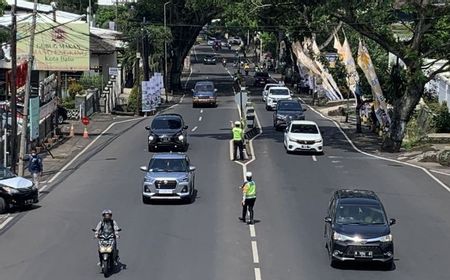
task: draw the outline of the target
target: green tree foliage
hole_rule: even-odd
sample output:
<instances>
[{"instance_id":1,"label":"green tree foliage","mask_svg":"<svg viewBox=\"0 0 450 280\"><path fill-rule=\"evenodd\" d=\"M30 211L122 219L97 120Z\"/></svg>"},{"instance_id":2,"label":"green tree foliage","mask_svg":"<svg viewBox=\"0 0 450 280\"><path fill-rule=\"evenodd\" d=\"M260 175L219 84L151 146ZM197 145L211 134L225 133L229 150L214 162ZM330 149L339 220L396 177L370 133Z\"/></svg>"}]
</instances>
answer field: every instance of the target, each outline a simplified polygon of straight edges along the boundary
<instances>
[{"instance_id":1,"label":"green tree foliage","mask_svg":"<svg viewBox=\"0 0 450 280\"><path fill-rule=\"evenodd\" d=\"M439 106L437 113L434 117L433 119L433 123L434 127L438 133L450 133L450 113L446 103L445 102Z\"/></svg>"},{"instance_id":2,"label":"green tree foliage","mask_svg":"<svg viewBox=\"0 0 450 280\"><path fill-rule=\"evenodd\" d=\"M3 16L4 10L6 8L7 4L8 3L4 0L0 0L0 16Z\"/></svg>"}]
</instances>

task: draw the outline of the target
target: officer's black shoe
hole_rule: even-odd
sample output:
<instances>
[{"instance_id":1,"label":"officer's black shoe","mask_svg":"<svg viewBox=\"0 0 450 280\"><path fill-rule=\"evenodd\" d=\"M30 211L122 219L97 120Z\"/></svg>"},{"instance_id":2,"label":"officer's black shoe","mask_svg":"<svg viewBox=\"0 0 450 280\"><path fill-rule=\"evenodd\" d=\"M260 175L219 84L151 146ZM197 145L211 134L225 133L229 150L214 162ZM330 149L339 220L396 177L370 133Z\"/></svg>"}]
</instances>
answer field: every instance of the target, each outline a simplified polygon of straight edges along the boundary
<instances>
[{"instance_id":1,"label":"officer's black shoe","mask_svg":"<svg viewBox=\"0 0 450 280\"><path fill-rule=\"evenodd\" d=\"M250 220L247 224L251 225L255 223L254 222L253 220Z\"/></svg>"},{"instance_id":2,"label":"officer's black shoe","mask_svg":"<svg viewBox=\"0 0 450 280\"><path fill-rule=\"evenodd\" d=\"M241 217L238 218L238 219L243 222L245 223L246 221L246 219Z\"/></svg>"}]
</instances>

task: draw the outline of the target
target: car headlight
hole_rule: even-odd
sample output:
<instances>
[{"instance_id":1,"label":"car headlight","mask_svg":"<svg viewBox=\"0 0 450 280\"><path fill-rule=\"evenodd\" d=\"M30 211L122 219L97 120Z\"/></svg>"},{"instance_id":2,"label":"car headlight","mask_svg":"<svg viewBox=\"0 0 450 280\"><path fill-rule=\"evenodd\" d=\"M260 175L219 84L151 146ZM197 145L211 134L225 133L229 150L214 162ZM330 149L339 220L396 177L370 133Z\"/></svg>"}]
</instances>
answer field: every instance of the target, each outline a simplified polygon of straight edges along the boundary
<instances>
[{"instance_id":1,"label":"car headlight","mask_svg":"<svg viewBox=\"0 0 450 280\"><path fill-rule=\"evenodd\" d=\"M152 141L156 138L152 135L150 135L148 138L149 141Z\"/></svg>"},{"instance_id":2,"label":"car headlight","mask_svg":"<svg viewBox=\"0 0 450 280\"><path fill-rule=\"evenodd\" d=\"M4 186L6 187L3 187L6 192L11 195L14 194L20 193L19 192L18 190L14 188L8 187Z\"/></svg>"},{"instance_id":3,"label":"car headlight","mask_svg":"<svg viewBox=\"0 0 450 280\"><path fill-rule=\"evenodd\" d=\"M393 240L393 236L390 234L380 237L380 242L392 242Z\"/></svg>"},{"instance_id":4,"label":"car headlight","mask_svg":"<svg viewBox=\"0 0 450 280\"><path fill-rule=\"evenodd\" d=\"M285 115L277 115L277 118L280 119L284 120L288 117Z\"/></svg>"},{"instance_id":5,"label":"car headlight","mask_svg":"<svg viewBox=\"0 0 450 280\"><path fill-rule=\"evenodd\" d=\"M181 178L180 181L180 182L184 183L182 182L189 182L189 177L183 177L185 178Z\"/></svg>"},{"instance_id":6,"label":"car headlight","mask_svg":"<svg viewBox=\"0 0 450 280\"><path fill-rule=\"evenodd\" d=\"M315 140L315 143L322 143L322 139L317 139L319 140Z\"/></svg>"},{"instance_id":7,"label":"car headlight","mask_svg":"<svg viewBox=\"0 0 450 280\"><path fill-rule=\"evenodd\" d=\"M150 187L146 185L144 187L144 192L149 193L151 192Z\"/></svg>"},{"instance_id":8,"label":"car headlight","mask_svg":"<svg viewBox=\"0 0 450 280\"><path fill-rule=\"evenodd\" d=\"M184 136L183 135L179 135L178 138L178 140L182 141L183 139L184 141Z\"/></svg>"},{"instance_id":9,"label":"car headlight","mask_svg":"<svg viewBox=\"0 0 450 280\"><path fill-rule=\"evenodd\" d=\"M338 241L344 242L345 241L354 240L355 238L334 232L333 236L333 240Z\"/></svg>"},{"instance_id":10,"label":"car headlight","mask_svg":"<svg viewBox=\"0 0 450 280\"><path fill-rule=\"evenodd\" d=\"M297 140L289 137L288 136L288 140L292 142L295 142Z\"/></svg>"}]
</instances>

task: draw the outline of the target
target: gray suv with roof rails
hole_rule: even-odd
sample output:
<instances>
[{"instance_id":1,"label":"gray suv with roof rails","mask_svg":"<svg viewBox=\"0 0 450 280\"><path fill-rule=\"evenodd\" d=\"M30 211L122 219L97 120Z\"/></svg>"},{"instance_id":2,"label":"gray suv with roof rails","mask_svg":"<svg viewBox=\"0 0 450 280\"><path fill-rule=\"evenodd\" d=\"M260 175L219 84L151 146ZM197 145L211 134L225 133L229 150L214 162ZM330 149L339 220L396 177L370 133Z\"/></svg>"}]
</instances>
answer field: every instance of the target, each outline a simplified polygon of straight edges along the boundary
<instances>
[{"instance_id":1,"label":"gray suv with roof rails","mask_svg":"<svg viewBox=\"0 0 450 280\"><path fill-rule=\"evenodd\" d=\"M144 177L142 193L142 198L144 204L148 203L152 200L182 200L190 203L195 200L195 167L191 165L189 157L183 153L159 153L153 155L147 166L139 167L142 171L146 172Z\"/></svg>"}]
</instances>

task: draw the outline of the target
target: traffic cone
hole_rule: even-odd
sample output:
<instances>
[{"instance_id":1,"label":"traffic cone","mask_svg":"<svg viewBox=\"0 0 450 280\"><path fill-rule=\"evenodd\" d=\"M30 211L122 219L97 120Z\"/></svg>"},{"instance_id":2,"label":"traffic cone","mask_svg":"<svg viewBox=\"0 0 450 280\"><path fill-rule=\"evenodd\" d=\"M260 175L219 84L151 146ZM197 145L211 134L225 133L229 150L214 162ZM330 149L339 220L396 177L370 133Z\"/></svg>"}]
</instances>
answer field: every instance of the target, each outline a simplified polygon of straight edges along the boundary
<instances>
[{"instance_id":1,"label":"traffic cone","mask_svg":"<svg viewBox=\"0 0 450 280\"><path fill-rule=\"evenodd\" d=\"M86 125L84 128L83 138L86 139L90 138L89 137Z\"/></svg>"},{"instance_id":2,"label":"traffic cone","mask_svg":"<svg viewBox=\"0 0 450 280\"><path fill-rule=\"evenodd\" d=\"M74 132L74 127L72 123L70 129L69 137L74 137L75 133Z\"/></svg>"}]
</instances>

